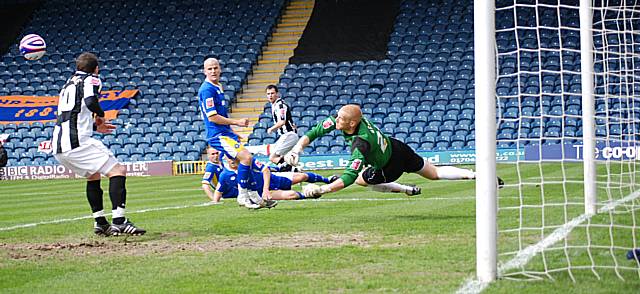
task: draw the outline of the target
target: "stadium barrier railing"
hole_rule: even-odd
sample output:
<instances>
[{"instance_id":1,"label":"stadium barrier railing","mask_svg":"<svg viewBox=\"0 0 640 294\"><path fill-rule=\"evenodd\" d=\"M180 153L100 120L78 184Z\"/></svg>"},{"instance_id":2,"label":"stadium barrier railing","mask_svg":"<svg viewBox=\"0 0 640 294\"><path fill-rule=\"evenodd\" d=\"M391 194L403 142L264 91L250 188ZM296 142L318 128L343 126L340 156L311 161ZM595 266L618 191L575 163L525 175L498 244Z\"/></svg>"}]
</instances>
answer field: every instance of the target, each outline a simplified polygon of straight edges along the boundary
<instances>
[{"instance_id":1,"label":"stadium barrier railing","mask_svg":"<svg viewBox=\"0 0 640 294\"><path fill-rule=\"evenodd\" d=\"M173 175L184 175L203 174L205 170L206 165L207 161L173 161Z\"/></svg>"}]
</instances>

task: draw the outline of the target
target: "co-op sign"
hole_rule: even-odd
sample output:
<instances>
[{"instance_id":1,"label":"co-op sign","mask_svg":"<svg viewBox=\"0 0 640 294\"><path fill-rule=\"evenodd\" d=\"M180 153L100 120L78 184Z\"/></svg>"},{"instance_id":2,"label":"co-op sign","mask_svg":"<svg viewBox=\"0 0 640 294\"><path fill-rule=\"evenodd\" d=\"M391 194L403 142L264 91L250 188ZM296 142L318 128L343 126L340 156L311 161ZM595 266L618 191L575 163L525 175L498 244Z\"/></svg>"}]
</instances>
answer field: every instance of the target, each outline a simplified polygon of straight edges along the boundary
<instances>
[{"instance_id":1,"label":"co-op sign","mask_svg":"<svg viewBox=\"0 0 640 294\"><path fill-rule=\"evenodd\" d=\"M525 147L525 160L583 160L584 145L565 144L565 145L529 146ZM612 142L608 144L598 143L594 149L595 153L596 159L601 160L634 160L640 156L640 146L628 146L628 144L621 144L616 142Z\"/></svg>"}]
</instances>

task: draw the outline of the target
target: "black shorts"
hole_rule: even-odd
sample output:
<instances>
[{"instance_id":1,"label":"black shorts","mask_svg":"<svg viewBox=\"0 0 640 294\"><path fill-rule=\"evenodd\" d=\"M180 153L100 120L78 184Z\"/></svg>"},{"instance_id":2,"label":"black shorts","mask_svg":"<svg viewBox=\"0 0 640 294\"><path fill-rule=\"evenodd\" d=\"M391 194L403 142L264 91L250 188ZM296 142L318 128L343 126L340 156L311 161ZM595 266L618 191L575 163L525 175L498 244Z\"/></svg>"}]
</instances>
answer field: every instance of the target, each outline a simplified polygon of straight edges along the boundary
<instances>
[{"instance_id":1,"label":"black shorts","mask_svg":"<svg viewBox=\"0 0 640 294\"><path fill-rule=\"evenodd\" d=\"M394 138L390 138L392 150L392 154L387 165L380 169L369 167L364 171L362 175L365 182L372 185L392 182L398 179L404 172L413 173L422 169L424 165L424 159L420 156L408 145Z\"/></svg>"}]
</instances>

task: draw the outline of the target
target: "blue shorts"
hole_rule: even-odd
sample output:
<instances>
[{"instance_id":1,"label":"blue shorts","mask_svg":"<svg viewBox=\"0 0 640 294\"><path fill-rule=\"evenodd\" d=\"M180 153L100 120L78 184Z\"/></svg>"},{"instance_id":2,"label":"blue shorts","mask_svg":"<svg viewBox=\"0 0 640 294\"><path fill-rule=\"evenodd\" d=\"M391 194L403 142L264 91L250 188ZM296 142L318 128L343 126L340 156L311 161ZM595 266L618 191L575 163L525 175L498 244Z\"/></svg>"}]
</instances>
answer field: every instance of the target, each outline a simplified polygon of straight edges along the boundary
<instances>
[{"instance_id":1,"label":"blue shorts","mask_svg":"<svg viewBox=\"0 0 640 294\"><path fill-rule=\"evenodd\" d=\"M270 180L270 190L291 190L292 180L286 177L276 175L272 174Z\"/></svg>"},{"instance_id":2,"label":"blue shorts","mask_svg":"<svg viewBox=\"0 0 640 294\"><path fill-rule=\"evenodd\" d=\"M292 182L292 181L289 177L285 176L280 176L272 174L271 173L269 190L291 190ZM262 189L257 187L259 185L255 182L253 186L252 185L252 190L255 190L261 197L262 195ZM286 174L293 174L291 173L283 173Z\"/></svg>"},{"instance_id":3,"label":"blue shorts","mask_svg":"<svg viewBox=\"0 0 640 294\"><path fill-rule=\"evenodd\" d=\"M235 136L219 136L213 137L208 139L208 144L213 148L221 152L221 154L233 159L236 159L237 155L244 147L242 143L238 141L238 137L234 135Z\"/></svg>"}]
</instances>

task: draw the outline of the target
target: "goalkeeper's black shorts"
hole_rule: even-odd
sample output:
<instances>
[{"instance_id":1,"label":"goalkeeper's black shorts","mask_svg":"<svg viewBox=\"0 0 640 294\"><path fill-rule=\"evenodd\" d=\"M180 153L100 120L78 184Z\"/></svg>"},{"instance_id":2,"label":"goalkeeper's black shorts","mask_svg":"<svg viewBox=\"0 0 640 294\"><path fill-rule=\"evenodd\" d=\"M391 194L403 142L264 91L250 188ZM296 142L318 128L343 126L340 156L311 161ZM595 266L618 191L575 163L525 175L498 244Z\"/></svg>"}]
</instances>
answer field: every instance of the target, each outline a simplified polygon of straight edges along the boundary
<instances>
[{"instance_id":1,"label":"goalkeeper's black shorts","mask_svg":"<svg viewBox=\"0 0 640 294\"><path fill-rule=\"evenodd\" d=\"M424 159L420 156L408 145L394 138L390 138L391 141L392 153L387 165L380 169L369 167L363 172L363 179L369 184L376 185L374 184L389 183L395 181L404 173L413 173L422 169L424 165Z\"/></svg>"}]
</instances>

